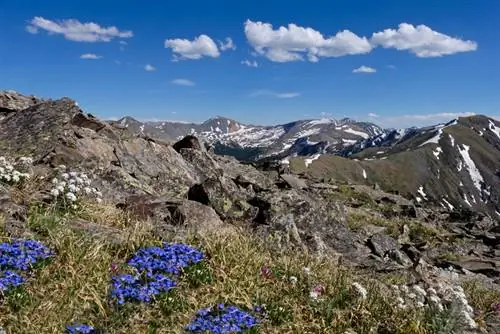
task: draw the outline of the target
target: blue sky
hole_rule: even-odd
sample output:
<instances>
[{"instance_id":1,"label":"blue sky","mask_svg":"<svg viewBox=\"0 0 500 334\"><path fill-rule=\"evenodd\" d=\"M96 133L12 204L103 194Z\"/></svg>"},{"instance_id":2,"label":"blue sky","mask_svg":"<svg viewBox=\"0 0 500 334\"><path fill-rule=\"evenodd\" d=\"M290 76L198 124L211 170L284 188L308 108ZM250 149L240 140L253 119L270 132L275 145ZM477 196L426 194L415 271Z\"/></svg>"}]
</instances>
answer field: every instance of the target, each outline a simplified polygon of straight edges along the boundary
<instances>
[{"instance_id":1,"label":"blue sky","mask_svg":"<svg viewBox=\"0 0 500 334\"><path fill-rule=\"evenodd\" d=\"M387 126L420 125L439 122L470 113L500 115L500 45L498 41L500 2L455 0L427 1L281 1L225 2L203 1L29 1L0 1L0 89L10 89L45 97L71 96L87 111L104 118L113 118L128 115L141 119L160 119L202 121L216 115L222 115L244 122L258 124L276 124L304 118L343 117L372 121Z\"/></svg>"}]
</instances>

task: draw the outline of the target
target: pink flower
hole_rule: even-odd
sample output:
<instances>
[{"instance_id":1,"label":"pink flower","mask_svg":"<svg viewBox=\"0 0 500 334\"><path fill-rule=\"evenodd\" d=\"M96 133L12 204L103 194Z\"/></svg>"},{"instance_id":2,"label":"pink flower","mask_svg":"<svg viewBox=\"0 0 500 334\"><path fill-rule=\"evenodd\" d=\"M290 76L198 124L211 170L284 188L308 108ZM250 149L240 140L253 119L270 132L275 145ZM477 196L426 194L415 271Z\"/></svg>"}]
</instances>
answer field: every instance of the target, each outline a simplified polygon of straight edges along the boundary
<instances>
[{"instance_id":1,"label":"pink flower","mask_svg":"<svg viewBox=\"0 0 500 334\"><path fill-rule=\"evenodd\" d=\"M272 272L270 268L266 266L265 266L261 268L261 276L265 277L263 278L268 278L268 279L272 277Z\"/></svg>"},{"instance_id":2,"label":"pink flower","mask_svg":"<svg viewBox=\"0 0 500 334\"><path fill-rule=\"evenodd\" d=\"M322 285L318 285L314 287L312 291L313 291L319 295L323 294L324 292L324 287Z\"/></svg>"},{"instance_id":3,"label":"pink flower","mask_svg":"<svg viewBox=\"0 0 500 334\"><path fill-rule=\"evenodd\" d=\"M116 263L112 263L110 266L110 271L114 273L116 273L118 270L118 265Z\"/></svg>"},{"instance_id":4,"label":"pink flower","mask_svg":"<svg viewBox=\"0 0 500 334\"><path fill-rule=\"evenodd\" d=\"M500 303L493 303L492 306L492 311L495 312L500 312Z\"/></svg>"}]
</instances>

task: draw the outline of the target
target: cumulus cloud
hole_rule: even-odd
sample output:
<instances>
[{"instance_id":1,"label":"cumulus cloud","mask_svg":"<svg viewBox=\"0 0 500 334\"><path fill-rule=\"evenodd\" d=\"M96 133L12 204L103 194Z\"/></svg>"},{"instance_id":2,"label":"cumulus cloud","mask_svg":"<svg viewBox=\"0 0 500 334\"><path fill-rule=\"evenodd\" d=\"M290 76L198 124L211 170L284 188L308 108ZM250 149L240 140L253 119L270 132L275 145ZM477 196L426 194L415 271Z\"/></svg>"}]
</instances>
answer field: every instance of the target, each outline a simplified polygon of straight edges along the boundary
<instances>
[{"instance_id":1,"label":"cumulus cloud","mask_svg":"<svg viewBox=\"0 0 500 334\"><path fill-rule=\"evenodd\" d=\"M355 69L351 72L356 73L376 73L376 69L374 68L363 65L358 68Z\"/></svg>"},{"instance_id":2,"label":"cumulus cloud","mask_svg":"<svg viewBox=\"0 0 500 334\"><path fill-rule=\"evenodd\" d=\"M232 50L236 50L236 47L233 41L230 37L227 37L224 42L219 41L220 49L221 51Z\"/></svg>"},{"instance_id":3,"label":"cumulus cloud","mask_svg":"<svg viewBox=\"0 0 500 334\"><path fill-rule=\"evenodd\" d=\"M257 68L259 66L257 62L257 61L244 60L240 62L242 63L240 64L245 65L249 67L252 67Z\"/></svg>"},{"instance_id":4,"label":"cumulus cloud","mask_svg":"<svg viewBox=\"0 0 500 334\"><path fill-rule=\"evenodd\" d=\"M414 26L407 23L401 23L397 30L393 29L386 29L383 31L374 33L370 40L373 46L381 46L385 48L394 48L398 50L403 50L408 51L414 54L418 57L440 57L446 55L450 55L461 52L476 51L478 46L476 42L469 40L464 40L446 35L433 30L425 25Z\"/></svg>"},{"instance_id":5,"label":"cumulus cloud","mask_svg":"<svg viewBox=\"0 0 500 334\"><path fill-rule=\"evenodd\" d=\"M310 62L316 62L323 57L339 57L348 55L363 54L369 53L373 48L366 37L360 37L348 30L339 31L335 36L325 38L320 32L308 27L302 27L291 23L287 27L281 26L275 30L270 23L256 22L248 20L244 24L244 31L249 44L254 48L257 53L266 57L270 60L276 62L286 62L304 60L305 55Z\"/></svg>"},{"instance_id":6,"label":"cumulus cloud","mask_svg":"<svg viewBox=\"0 0 500 334\"><path fill-rule=\"evenodd\" d=\"M82 54L80 57L80 59L91 59L95 60L103 58L104 57L91 53L85 53L87 54Z\"/></svg>"},{"instance_id":7,"label":"cumulus cloud","mask_svg":"<svg viewBox=\"0 0 500 334\"><path fill-rule=\"evenodd\" d=\"M367 114L369 115L368 116L372 118L376 118L381 117L377 114L372 112Z\"/></svg>"},{"instance_id":8,"label":"cumulus cloud","mask_svg":"<svg viewBox=\"0 0 500 334\"><path fill-rule=\"evenodd\" d=\"M156 71L156 68L150 64L146 64L144 67L144 70L150 72Z\"/></svg>"},{"instance_id":9,"label":"cumulus cloud","mask_svg":"<svg viewBox=\"0 0 500 334\"><path fill-rule=\"evenodd\" d=\"M283 99L286 99L293 98L301 96L301 93L297 92L277 92L270 90L256 90L250 94L250 97L266 96L271 97Z\"/></svg>"},{"instance_id":10,"label":"cumulus cloud","mask_svg":"<svg viewBox=\"0 0 500 334\"><path fill-rule=\"evenodd\" d=\"M187 39L167 39L164 44L165 48L170 48L174 54L174 60L181 60L185 59L196 60L200 59L203 57L209 57L216 58L220 56L220 52L216 44L213 39L206 35L202 34L191 41Z\"/></svg>"},{"instance_id":11,"label":"cumulus cloud","mask_svg":"<svg viewBox=\"0 0 500 334\"><path fill-rule=\"evenodd\" d=\"M438 57L462 52L473 51L477 50L477 43L470 40L464 40L435 31L424 25L413 26L407 23L400 23L398 29L387 29L372 34L371 38L361 37L348 30L339 31L334 36L324 36L321 32L309 27L302 27L292 23L275 29L270 23L258 22L247 20L244 24L244 30L248 43L255 49L255 54L263 56L274 62L287 62L307 60L311 62L316 62L323 58L365 54L370 53L375 47L393 48L404 51L408 51L419 57Z\"/></svg>"},{"instance_id":12,"label":"cumulus cloud","mask_svg":"<svg viewBox=\"0 0 500 334\"><path fill-rule=\"evenodd\" d=\"M120 31L116 26L102 27L98 24L93 22L83 23L75 19L56 21L49 20L42 17L34 17L29 23L26 29L29 33L36 34L41 30L47 31L50 35L59 34L64 36L68 40L79 42L109 42L115 38L129 38L133 37L133 31Z\"/></svg>"},{"instance_id":13,"label":"cumulus cloud","mask_svg":"<svg viewBox=\"0 0 500 334\"><path fill-rule=\"evenodd\" d=\"M187 79L181 78L177 79L175 79L170 82L173 84L183 86L195 86L195 82L192 81Z\"/></svg>"}]
</instances>

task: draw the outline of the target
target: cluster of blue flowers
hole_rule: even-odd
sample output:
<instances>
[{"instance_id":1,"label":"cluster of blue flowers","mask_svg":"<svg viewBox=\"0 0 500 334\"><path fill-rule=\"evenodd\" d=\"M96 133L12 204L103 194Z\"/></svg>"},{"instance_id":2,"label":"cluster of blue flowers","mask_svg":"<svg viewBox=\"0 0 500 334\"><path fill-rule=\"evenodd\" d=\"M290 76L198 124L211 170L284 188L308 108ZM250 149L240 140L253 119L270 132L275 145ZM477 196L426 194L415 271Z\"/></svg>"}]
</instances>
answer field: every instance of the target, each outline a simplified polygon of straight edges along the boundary
<instances>
[{"instance_id":1,"label":"cluster of blue flowers","mask_svg":"<svg viewBox=\"0 0 500 334\"><path fill-rule=\"evenodd\" d=\"M151 275L155 273L164 273L172 275L179 275L182 269L199 262L204 259L204 255L197 248L184 244L166 244L162 247L149 247L139 249L133 257L128 261L128 265L136 268L139 272L143 272L147 275Z\"/></svg>"},{"instance_id":2,"label":"cluster of blue flowers","mask_svg":"<svg viewBox=\"0 0 500 334\"><path fill-rule=\"evenodd\" d=\"M194 320L185 328L188 333L207 333L207 332L216 334L235 333L244 333L258 326L258 319L251 314L240 309L234 306L222 304L219 304L215 307L210 307L202 309L198 311Z\"/></svg>"},{"instance_id":3,"label":"cluster of blue flowers","mask_svg":"<svg viewBox=\"0 0 500 334\"><path fill-rule=\"evenodd\" d=\"M127 264L135 269L137 274L133 275L125 274L112 277L112 287L111 296L119 305L123 304L127 301L151 302L154 297L169 292L176 284L174 279L186 268L203 260L205 256L197 248L183 244L164 244L163 247L149 247L139 249L129 260Z\"/></svg>"},{"instance_id":4,"label":"cluster of blue flowers","mask_svg":"<svg viewBox=\"0 0 500 334\"><path fill-rule=\"evenodd\" d=\"M112 277L112 282L113 288L110 296L120 305L124 304L127 301L136 301L150 303L155 296L166 293L175 287L176 283L167 276L160 274L155 274L150 277L145 277L141 275L132 276L134 275L125 274Z\"/></svg>"},{"instance_id":5,"label":"cluster of blue flowers","mask_svg":"<svg viewBox=\"0 0 500 334\"><path fill-rule=\"evenodd\" d=\"M49 258L53 255L50 249L38 241L30 240L19 240L9 243L0 243L0 292L5 293L11 289L21 285L25 280L19 273L31 269L38 263Z\"/></svg>"},{"instance_id":6,"label":"cluster of blue flowers","mask_svg":"<svg viewBox=\"0 0 500 334\"><path fill-rule=\"evenodd\" d=\"M66 326L67 333L70 334L94 334L98 333L95 328L89 325L85 324L72 324L74 325L70 325Z\"/></svg>"}]
</instances>

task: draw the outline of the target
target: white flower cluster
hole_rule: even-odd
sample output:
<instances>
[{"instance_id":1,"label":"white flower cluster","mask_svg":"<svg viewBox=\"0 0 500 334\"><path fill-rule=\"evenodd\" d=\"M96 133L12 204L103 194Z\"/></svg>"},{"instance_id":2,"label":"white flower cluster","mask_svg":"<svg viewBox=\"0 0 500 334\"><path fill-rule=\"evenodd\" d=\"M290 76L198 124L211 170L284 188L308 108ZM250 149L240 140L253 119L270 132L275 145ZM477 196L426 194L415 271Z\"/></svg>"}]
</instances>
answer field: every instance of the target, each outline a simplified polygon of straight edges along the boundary
<instances>
[{"instance_id":1,"label":"white flower cluster","mask_svg":"<svg viewBox=\"0 0 500 334\"><path fill-rule=\"evenodd\" d=\"M79 196L81 195L95 198L98 203L102 203L102 193L96 188L90 187L91 182L88 176L84 173L69 171L66 170L66 166L62 165L57 168L60 173L60 175L52 180L53 187L50 192L53 197L58 198L63 198L71 202L76 202Z\"/></svg>"},{"instance_id":2,"label":"white flower cluster","mask_svg":"<svg viewBox=\"0 0 500 334\"><path fill-rule=\"evenodd\" d=\"M368 293L366 289L359 283L357 282L353 282L351 285L351 290L353 294L361 300L366 300L368 295Z\"/></svg>"},{"instance_id":3,"label":"white flower cluster","mask_svg":"<svg viewBox=\"0 0 500 334\"><path fill-rule=\"evenodd\" d=\"M409 286L405 285L393 285L392 288L396 295L397 306L402 309L413 308L419 308L428 307L441 313L446 307L450 310L453 317L457 319L460 323L468 328L473 329L479 327L473 318L473 308L469 305L462 287L458 285L454 285L442 283L437 284L435 288L429 287L427 290L418 285Z\"/></svg>"},{"instance_id":4,"label":"white flower cluster","mask_svg":"<svg viewBox=\"0 0 500 334\"><path fill-rule=\"evenodd\" d=\"M15 184L30 178L30 174L26 172L23 172L18 169L20 169L18 165L26 165L32 163L32 159L27 157L23 157L18 159L18 164L15 164L10 163L4 156L0 156L0 182L4 182L8 184Z\"/></svg>"}]
</instances>

